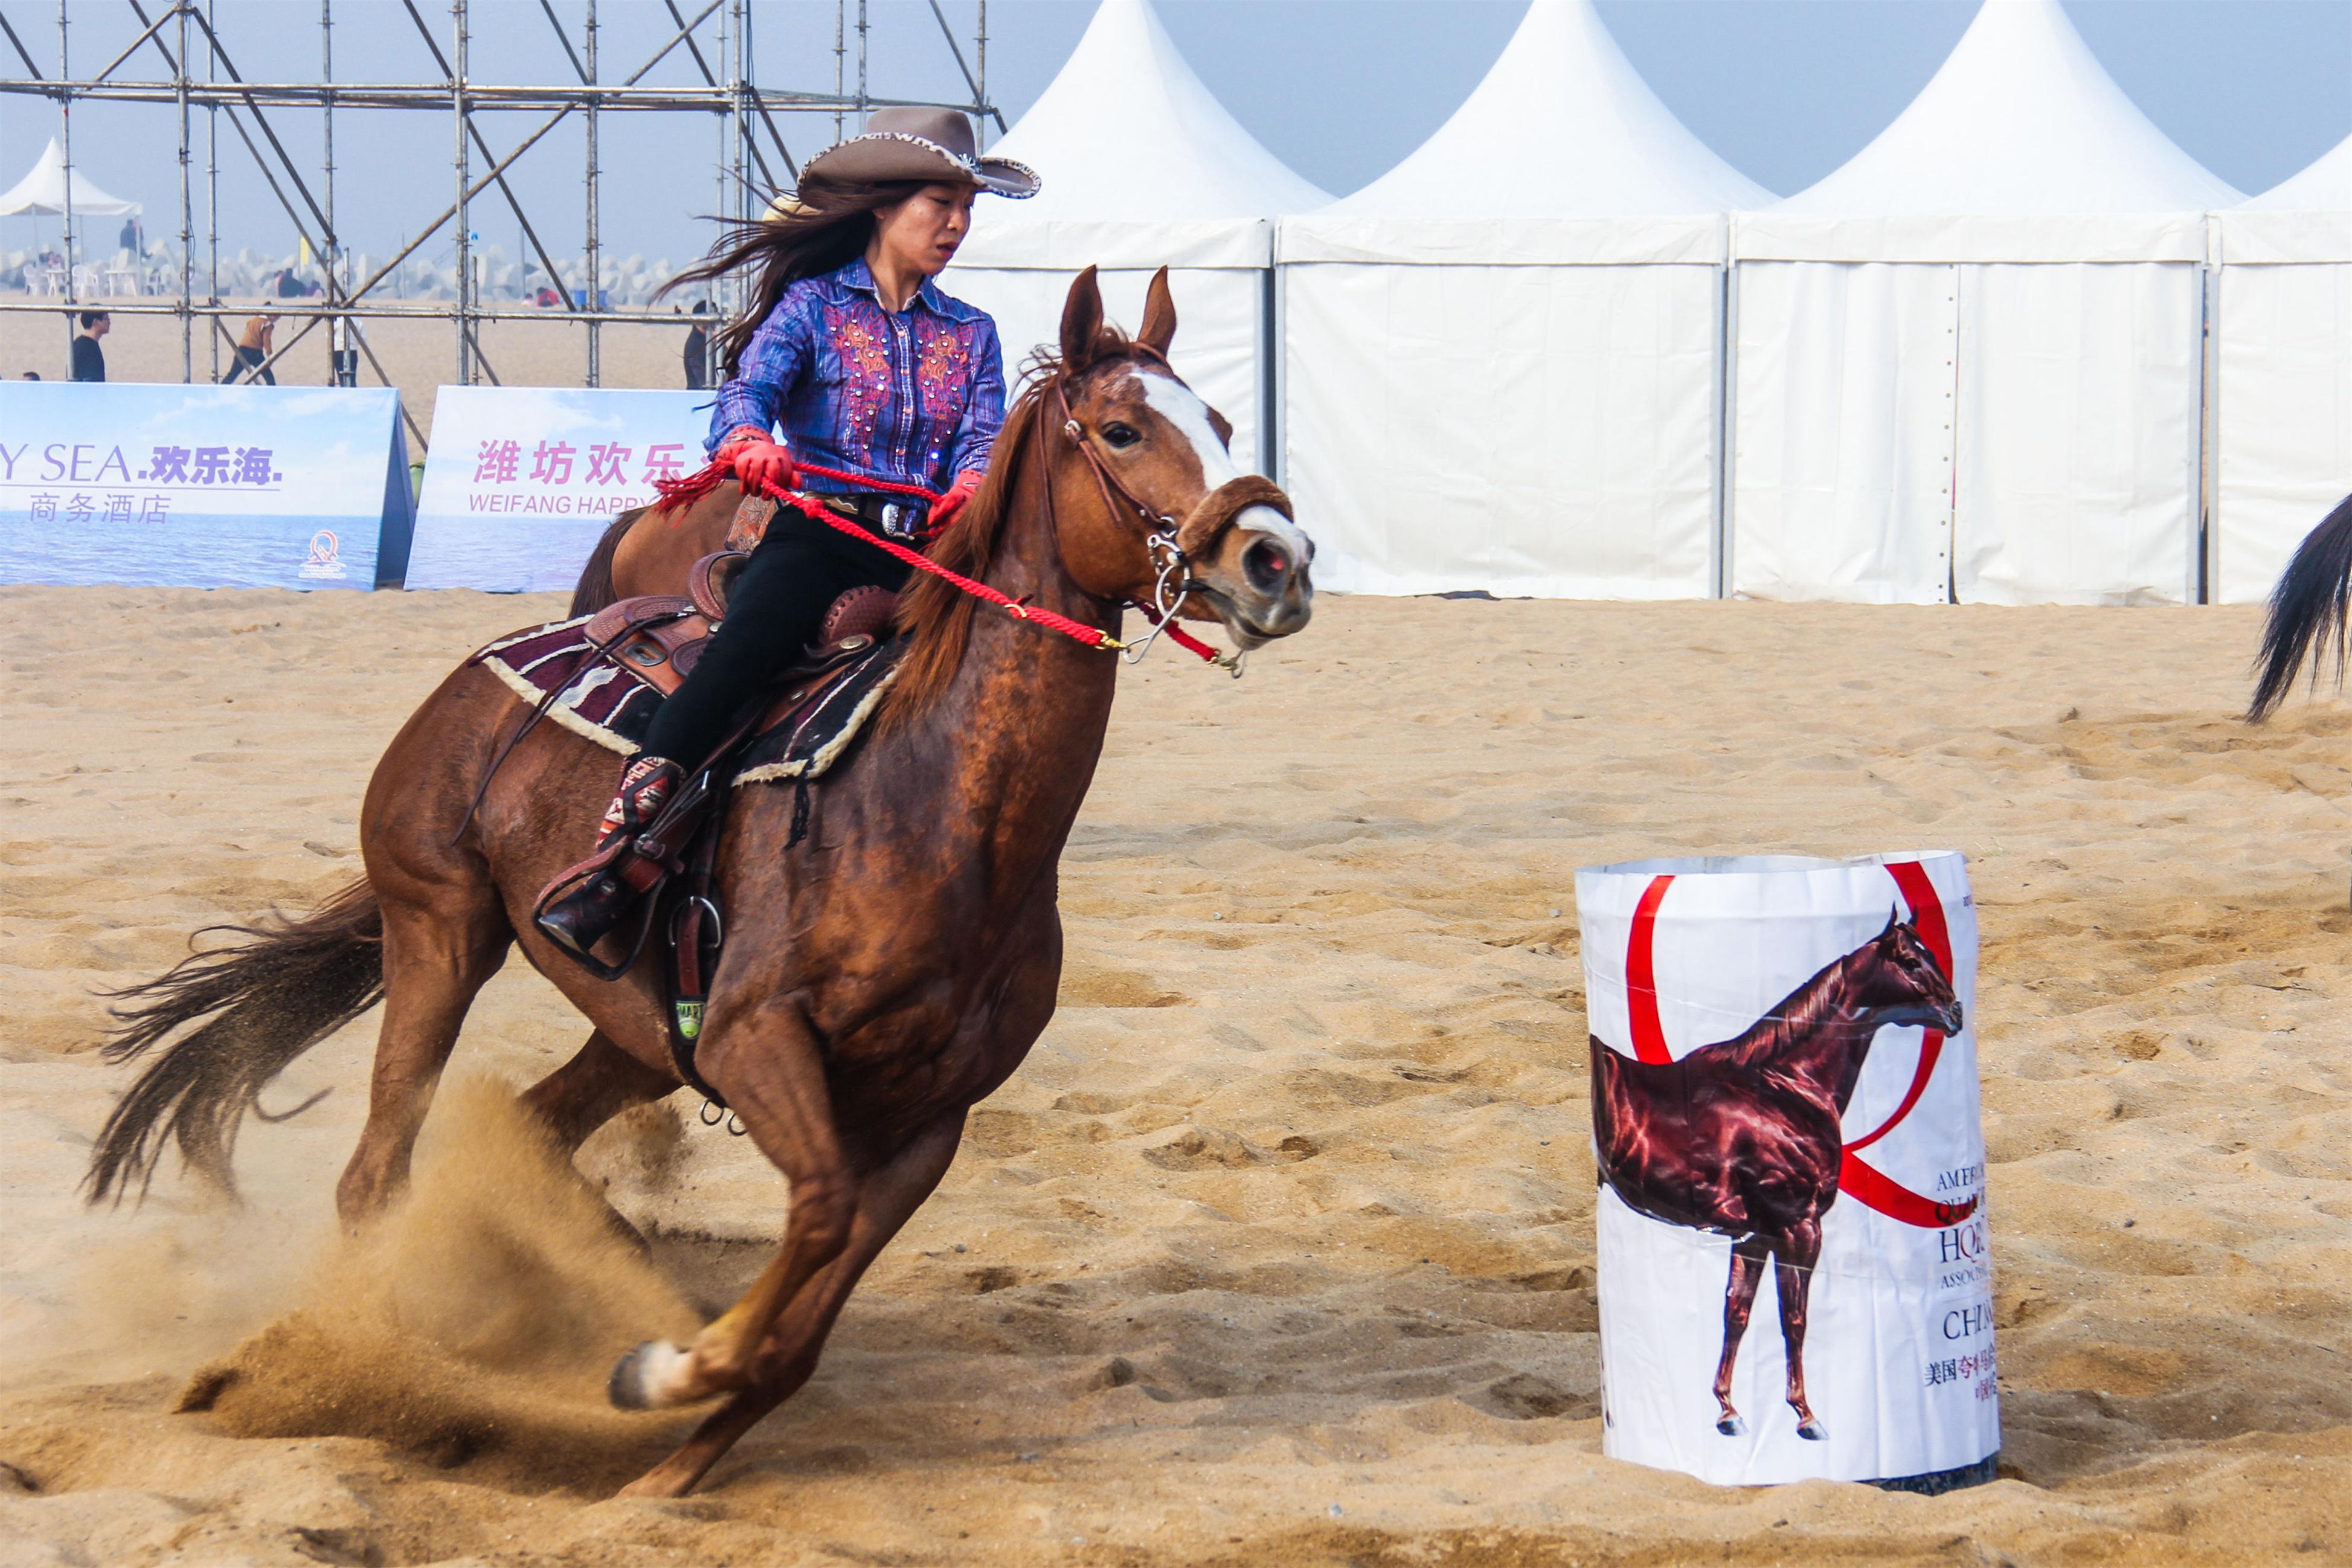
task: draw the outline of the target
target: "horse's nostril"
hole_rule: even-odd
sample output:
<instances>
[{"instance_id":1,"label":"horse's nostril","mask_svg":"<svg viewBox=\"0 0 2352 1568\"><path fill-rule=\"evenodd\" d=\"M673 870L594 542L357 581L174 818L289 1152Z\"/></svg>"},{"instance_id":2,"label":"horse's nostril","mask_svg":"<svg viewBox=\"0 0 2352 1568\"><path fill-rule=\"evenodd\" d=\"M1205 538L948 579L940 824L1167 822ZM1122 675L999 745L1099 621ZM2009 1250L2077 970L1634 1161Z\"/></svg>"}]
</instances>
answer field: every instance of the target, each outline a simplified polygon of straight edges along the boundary
<instances>
[{"instance_id":1,"label":"horse's nostril","mask_svg":"<svg viewBox=\"0 0 2352 1568\"><path fill-rule=\"evenodd\" d=\"M1262 540L1252 544L1244 554L1243 566L1253 586L1262 592L1271 593L1280 585L1290 566L1289 558L1284 550L1268 541Z\"/></svg>"}]
</instances>

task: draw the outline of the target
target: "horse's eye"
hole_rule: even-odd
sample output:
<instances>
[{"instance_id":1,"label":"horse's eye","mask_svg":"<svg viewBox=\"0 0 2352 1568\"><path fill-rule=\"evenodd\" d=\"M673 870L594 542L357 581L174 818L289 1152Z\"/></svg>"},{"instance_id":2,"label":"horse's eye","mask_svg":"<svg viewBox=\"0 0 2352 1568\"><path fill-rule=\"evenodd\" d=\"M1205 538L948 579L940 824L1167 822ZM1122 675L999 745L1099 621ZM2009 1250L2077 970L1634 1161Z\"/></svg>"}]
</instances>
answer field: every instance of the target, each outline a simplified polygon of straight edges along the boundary
<instances>
[{"instance_id":1,"label":"horse's eye","mask_svg":"<svg viewBox=\"0 0 2352 1568\"><path fill-rule=\"evenodd\" d=\"M1123 423L1114 422L1104 426L1102 432L1103 438L1114 448L1122 449L1131 447L1141 439L1140 434L1131 426Z\"/></svg>"}]
</instances>

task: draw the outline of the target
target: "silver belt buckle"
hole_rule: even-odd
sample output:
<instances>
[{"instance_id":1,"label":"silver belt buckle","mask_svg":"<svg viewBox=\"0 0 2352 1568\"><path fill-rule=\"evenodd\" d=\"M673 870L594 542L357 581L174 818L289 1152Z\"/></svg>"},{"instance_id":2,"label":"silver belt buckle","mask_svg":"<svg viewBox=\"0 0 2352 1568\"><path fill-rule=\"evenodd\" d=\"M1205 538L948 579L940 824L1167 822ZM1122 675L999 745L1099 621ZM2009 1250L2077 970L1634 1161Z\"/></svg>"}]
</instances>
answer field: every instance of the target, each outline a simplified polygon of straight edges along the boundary
<instances>
[{"instance_id":1,"label":"silver belt buckle","mask_svg":"<svg viewBox=\"0 0 2352 1568\"><path fill-rule=\"evenodd\" d=\"M886 535L895 539L903 540L911 538L915 531L915 508L894 501L884 502L880 509L881 528Z\"/></svg>"}]
</instances>

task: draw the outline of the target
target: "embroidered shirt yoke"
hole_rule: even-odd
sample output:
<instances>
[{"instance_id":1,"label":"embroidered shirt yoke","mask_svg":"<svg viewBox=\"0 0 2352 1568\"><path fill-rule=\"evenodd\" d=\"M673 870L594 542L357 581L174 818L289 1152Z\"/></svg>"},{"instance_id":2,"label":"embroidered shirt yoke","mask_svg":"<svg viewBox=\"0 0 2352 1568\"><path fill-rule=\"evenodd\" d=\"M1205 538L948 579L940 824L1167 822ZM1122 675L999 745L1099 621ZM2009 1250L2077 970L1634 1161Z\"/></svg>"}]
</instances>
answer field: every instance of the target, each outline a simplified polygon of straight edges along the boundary
<instances>
[{"instance_id":1,"label":"embroidered shirt yoke","mask_svg":"<svg viewBox=\"0 0 2352 1568\"><path fill-rule=\"evenodd\" d=\"M905 311L884 311L870 271L862 258L833 272L790 285L748 345L738 374L720 388L707 447L714 451L726 434L741 426L777 429L797 459L943 492L965 470L984 469L1003 416L1004 385L1001 347L992 318L923 281ZM803 483L821 491L847 488L812 477Z\"/></svg>"}]
</instances>

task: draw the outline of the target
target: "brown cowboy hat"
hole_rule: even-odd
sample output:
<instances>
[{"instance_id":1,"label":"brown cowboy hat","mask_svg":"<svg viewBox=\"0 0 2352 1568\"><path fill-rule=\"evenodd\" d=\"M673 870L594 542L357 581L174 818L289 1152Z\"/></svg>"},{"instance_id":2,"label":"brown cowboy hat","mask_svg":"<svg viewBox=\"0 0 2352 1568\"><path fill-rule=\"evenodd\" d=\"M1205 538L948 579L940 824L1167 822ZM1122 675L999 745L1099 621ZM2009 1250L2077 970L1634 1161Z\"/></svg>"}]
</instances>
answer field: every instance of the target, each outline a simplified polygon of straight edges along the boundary
<instances>
[{"instance_id":1,"label":"brown cowboy hat","mask_svg":"<svg viewBox=\"0 0 2352 1568\"><path fill-rule=\"evenodd\" d=\"M864 133L841 142L811 158L801 171L854 184L906 181L969 184L999 195L1021 199L1034 195L1041 186L1036 174L1013 160L977 155L971 125L962 113L944 109L894 107L873 111Z\"/></svg>"}]
</instances>

